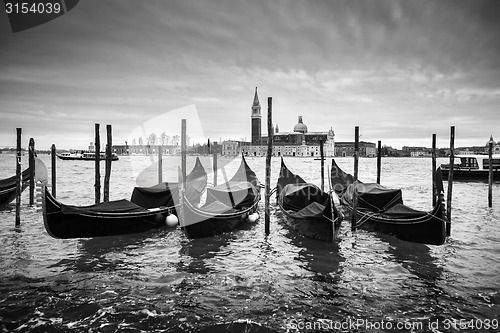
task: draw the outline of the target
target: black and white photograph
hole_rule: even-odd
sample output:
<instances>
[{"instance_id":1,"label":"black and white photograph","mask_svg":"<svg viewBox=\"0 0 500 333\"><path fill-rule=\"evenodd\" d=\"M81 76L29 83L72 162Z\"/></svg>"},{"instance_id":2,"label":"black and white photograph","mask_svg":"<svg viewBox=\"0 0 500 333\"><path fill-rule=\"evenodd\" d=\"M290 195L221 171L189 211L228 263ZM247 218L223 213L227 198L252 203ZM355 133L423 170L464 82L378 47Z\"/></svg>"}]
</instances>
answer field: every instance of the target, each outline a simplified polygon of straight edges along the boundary
<instances>
[{"instance_id":1,"label":"black and white photograph","mask_svg":"<svg viewBox=\"0 0 500 333\"><path fill-rule=\"evenodd\" d=\"M432 332L499 332L500 326L500 1L490 0L3 0L0 20L0 332L156 332L161 333Z\"/></svg>"}]
</instances>

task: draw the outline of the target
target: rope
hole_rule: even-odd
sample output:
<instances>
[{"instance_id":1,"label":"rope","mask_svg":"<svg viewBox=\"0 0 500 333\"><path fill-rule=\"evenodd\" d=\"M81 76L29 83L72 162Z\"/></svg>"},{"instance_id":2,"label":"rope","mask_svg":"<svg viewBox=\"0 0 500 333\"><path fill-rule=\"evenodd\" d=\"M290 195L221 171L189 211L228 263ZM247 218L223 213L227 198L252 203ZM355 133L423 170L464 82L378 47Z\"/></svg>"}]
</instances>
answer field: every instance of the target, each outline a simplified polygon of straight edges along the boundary
<instances>
[{"instance_id":1,"label":"rope","mask_svg":"<svg viewBox=\"0 0 500 333\"><path fill-rule=\"evenodd\" d=\"M272 189L271 190L268 195L270 198L272 194L277 191L277 187L276 187Z\"/></svg>"},{"instance_id":2,"label":"rope","mask_svg":"<svg viewBox=\"0 0 500 333\"><path fill-rule=\"evenodd\" d=\"M329 221L334 224L337 223L339 218L338 217L333 220L328 217L324 215L322 216Z\"/></svg>"},{"instance_id":3,"label":"rope","mask_svg":"<svg viewBox=\"0 0 500 333\"><path fill-rule=\"evenodd\" d=\"M361 226L373 217L382 215L378 212L370 213L364 213L363 211L364 216L359 220L358 221L355 226L357 228ZM438 216L434 215L429 212L425 212L427 213L423 216L429 216L439 220L440 221L445 223L449 223L447 220L443 219ZM412 224L421 223L420 220L419 222L411 223L405 223L408 224Z\"/></svg>"}]
</instances>

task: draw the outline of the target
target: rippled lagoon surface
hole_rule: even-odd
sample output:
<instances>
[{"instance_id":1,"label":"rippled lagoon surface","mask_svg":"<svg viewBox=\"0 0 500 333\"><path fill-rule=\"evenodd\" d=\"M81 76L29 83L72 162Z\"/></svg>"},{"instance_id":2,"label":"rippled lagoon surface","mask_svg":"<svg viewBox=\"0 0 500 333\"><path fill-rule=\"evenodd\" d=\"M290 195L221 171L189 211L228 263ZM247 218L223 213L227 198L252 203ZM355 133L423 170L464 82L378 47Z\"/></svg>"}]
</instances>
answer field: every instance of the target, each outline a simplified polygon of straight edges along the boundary
<instances>
[{"instance_id":1,"label":"rippled lagoon surface","mask_svg":"<svg viewBox=\"0 0 500 333\"><path fill-rule=\"evenodd\" d=\"M354 332L500 332L500 183L493 186L493 208L488 208L486 182L457 182L453 184L452 235L443 246L430 246L400 241L390 236L362 231L351 232L349 223L344 221L339 240L334 243L325 243L304 238L286 227L272 197L271 234L264 235L263 200L260 204L261 218L249 228L212 238L188 240L179 228L166 228L135 235L89 239L62 240L51 238L44 229L42 214L28 206L28 189L22 193L21 227L16 230L14 205L0 212L0 330L8 332L235 332L318 332L331 331ZM431 160L424 158L387 158L382 160L382 185L403 189L404 202L413 208L431 210ZM82 205L92 204L94 200L94 163L57 160L57 198L64 203ZM157 161L147 156L129 156L112 163L110 199L130 198L133 186L154 185L157 181ZM289 158L285 160L290 169L309 181L320 185L320 162L311 158ZM359 179L363 181L375 181L377 159L360 159ZM15 155L0 155L0 179L15 173ZM163 160L164 180L176 181L178 157L168 157ZM265 179L265 158L250 158L246 161L256 172L262 183ZM231 177L239 164L239 159L219 158L219 166L224 165L226 177ZM337 158L339 166L352 173L353 158ZM280 160L272 158L272 187L276 184ZM208 173L212 170L211 158L201 157ZM194 164L194 157L188 157L188 172ZM50 175L50 156L41 155L48 166ZM224 173L218 172L219 183L224 179ZM100 173L104 179L104 162ZM229 327L221 324L237 322Z\"/></svg>"}]
</instances>

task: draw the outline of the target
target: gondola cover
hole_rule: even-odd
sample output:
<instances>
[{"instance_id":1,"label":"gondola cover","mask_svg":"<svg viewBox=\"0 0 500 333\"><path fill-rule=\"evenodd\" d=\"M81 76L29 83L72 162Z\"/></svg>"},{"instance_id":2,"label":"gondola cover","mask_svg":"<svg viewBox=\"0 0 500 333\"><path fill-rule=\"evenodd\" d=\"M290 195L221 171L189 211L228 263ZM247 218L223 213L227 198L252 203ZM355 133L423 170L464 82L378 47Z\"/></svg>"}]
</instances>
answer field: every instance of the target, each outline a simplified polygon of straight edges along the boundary
<instances>
[{"instance_id":1,"label":"gondola cover","mask_svg":"<svg viewBox=\"0 0 500 333\"><path fill-rule=\"evenodd\" d=\"M211 206L219 205L221 206L232 207L236 211L253 205L259 194L258 193L257 188L247 181L231 181L215 187L207 189L207 195L204 210ZM220 212L227 212L227 208L226 210ZM209 210L213 210L213 206L212 208Z\"/></svg>"},{"instance_id":2,"label":"gondola cover","mask_svg":"<svg viewBox=\"0 0 500 333\"><path fill-rule=\"evenodd\" d=\"M100 213L121 213L140 212L147 211L147 209L129 201L124 199L120 200L112 201L86 206L76 206L72 205L60 204L62 214L77 214Z\"/></svg>"},{"instance_id":3,"label":"gondola cover","mask_svg":"<svg viewBox=\"0 0 500 333\"><path fill-rule=\"evenodd\" d=\"M326 193L320 190L316 185L309 183L303 184L289 184L284 187L280 194L280 201L284 210L289 210L292 215L297 218L314 217L312 216L322 217L325 213L325 208L330 207L329 198L330 196Z\"/></svg>"},{"instance_id":4,"label":"gondola cover","mask_svg":"<svg viewBox=\"0 0 500 333\"><path fill-rule=\"evenodd\" d=\"M179 192L179 188L177 183L168 183L164 182L151 187L135 187L132 193L131 202L145 208L151 208L163 206L174 206L174 198L177 199Z\"/></svg>"},{"instance_id":5,"label":"gondola cover","mask_svg":"<svg viewBox=\"0 0 500 333\"><path fill-rule=\"evenodd\" d=\"M358 194L358 208L366 208L372 211L385 211L398 204L403 204L402 193L401 189L390 189L375 183L357 183L356 185L352 184L348 186L344 194L341 199L341 204L352 205L353 203L353 198L355 186Z\"/></svg>"}]
</instances>

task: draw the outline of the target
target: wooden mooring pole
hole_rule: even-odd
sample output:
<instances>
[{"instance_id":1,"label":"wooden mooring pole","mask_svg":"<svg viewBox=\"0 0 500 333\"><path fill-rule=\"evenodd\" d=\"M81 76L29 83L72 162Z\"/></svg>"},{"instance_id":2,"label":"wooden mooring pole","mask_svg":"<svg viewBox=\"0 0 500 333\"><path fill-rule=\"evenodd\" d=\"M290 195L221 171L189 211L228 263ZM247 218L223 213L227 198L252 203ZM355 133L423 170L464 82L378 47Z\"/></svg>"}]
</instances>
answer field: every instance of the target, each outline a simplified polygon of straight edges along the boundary
<instances>
[{"instance_id":1,"label":"wooden mooring pole","mask_svg":"<svg viewBox=\"0 0 500 333\"><path fill-rule=\"evenodd\" d=\"M454 159L454 150L455 130L455 126L451 126L450 131L450 156L448 180L447 203L446 207L447 211L446 235L449 236L451 235L451 213L452 193L453 181Z\"/></svg>"},{"instance_id":2,"label":"wooden mooring pole","mask_svg":"<svg viewBox=\"0 0 500 333\"><path fill-rule=\"evenodd\" d=\"M378 141L377 156L377 184L380 184L381 170L381 154L382 156L381 149L382 151L381 144L381 140Z\"/></svg>"},{"instance_id":3,"label":"wooden mooring pole","mask_svg":"<svg viewBox=\"0 0 500 333\"><path fill-rule=\"evenodd\" d=\"M52 194L55 198L56 196L56 148L55 144L52 144L51 149L51 176L52 190Z\"/></svg>"},{"instance_id":4,"label":"wooden mooring pole","mask_svg":"<svg viewBox=\"0 0 500 333\"><path fill-rule=\"evenodd\" d=\"M489 142L489 147L488 151L489 155L489 167L488 186L488 207L492 208L492 197L493 177L493 163L492 158L493 144L494 144L492 136Z\"/></svg>"},{"instance_id":5,"label":"wooden mooring pole","mask_svg":"<svg viewBox=\"0 0 500 333\"><path fill-rule=\"evenodd\" d=\"M96 123L95 126L95 141L94 145L95 149L95 186L95 204L100 203L100 191L101 187L100 182L100 136L99 132L100 128L100 124Z\"/></svg>"},{"instance_id":6,"label":"wooden mooring pole","mask_svg":"<svg viewBox=\"0 0 500 333\"><path fill-rule=\"evenodd\" d=\"M214 141L212 150L213 158L213 166L214 178L213 183L214 181L214 186L217 186L218 178L217 180L218 164L218 160L217 162L218 155L217 157L218 151L218 146L216 141L215 143Z\"/></svg>"},{"instance_id":7,"label":"wooden mooring pole","mask_svg":"<svg viewBox=\"0 0 500 333\"><path fill-rule=\"evenodd\" d=\"M35 176L35 143L33 138L30 138L29 145L29 168L30 172L29 189L29 206L33 206L34 202L35 184L34 178Z\"/></svg>"},{"instance_id":8,"label":"wooden mooring pole","mask_svg":"<svg viewBox=\"0 0 500 333\"><path fill-rule=\"evenodd\" d=\"M162 179L163 167L162 162L163 156L162 158L163 152L163 147L164 146L160 145L158 147L158 183L162 183Z\"/></svg>"},{"instance_id":9,"label":"wooden mooring pole","mask_svg":"<svg viewBox=\"0 0 500 333\"><path fill-rule=\"evenodd\" d=\"M273 142L273 137L272 114L272 97L268 97L268 111L267 118L268 140L268 144L266 158L266 165L265 188L265 232L267 236L270 232L270 185L271 163L271 158Z\"/></svg>"},{"instance_id":10,"label":"wooden mooring pole","mask_svg":"<svg viewBox=\"0 0 500 333\"><path fill-rule=\"evenodd\" d=\"M186 119L182 119L181 122L181 166L183 182L184 183L186 179L186 144L187 140L186 133Z\"/></svg>"},{"instance_id":11,"label":"wooden mooring pole","mask_svg":"<svg viewBox=\"0 0 500 333\"><path fill-rule=\"evenodd\" d=\"M106 124L107 136L106 154L105 159L105 168L104 189L104 202L109 202L109 195L110 181L112 161L112 126L108 124L107 126Z\"/></svg>"},{"instance_id":12,"label":"wooden mooring pole","mask_svg":"<svg viewBox=\"0 0 500 333\"><path fill-rule=\"evenodd\" d=\"M432 160L432 202L433 208L436 204L437 200L437 195L438 195L436 186L435 181L435 174L437 165L436 160L436 134L432 134L432 148L431 152Z\"/></svg>"},{"instance_id":13,"label":"wooden mooring pole","mask_svg":"<svg viewBox=\"0 0 500 333\"><path fill-rule=\"evenodd\" d=\"M323 140L320 140L320 150L321 168L321 191L324 191L324 147Z\"/></svg>"},{"instance_id":14,"label":"wooden mooring pole","mask_svg":"<svg viewBox=\"0 0 500 333\"><path fill-rule=\"evenodd\" d=\"M20 209L21 199L22 183L21 160L22 153L21 150L21 143L22 129L17 127L17 136L16 159L16 209L15 226L18 227L20 226Z\"/></svg>"},{"instance_id":15,"label":"wooden mooring pole","mask_svg":"<svg viewBox=\"0 0 500 333\"><path fill-rule=\"evenodd\" d=\"M354 182L355 188L354 186L353 201L353 209L351 219L351 231L356 231L357 217L358 195L357 184L358 186L358 174L359 152L359 126L355 126L355 136L354 159Z\"/></svg>"}]
</instances>

